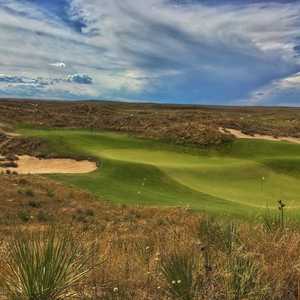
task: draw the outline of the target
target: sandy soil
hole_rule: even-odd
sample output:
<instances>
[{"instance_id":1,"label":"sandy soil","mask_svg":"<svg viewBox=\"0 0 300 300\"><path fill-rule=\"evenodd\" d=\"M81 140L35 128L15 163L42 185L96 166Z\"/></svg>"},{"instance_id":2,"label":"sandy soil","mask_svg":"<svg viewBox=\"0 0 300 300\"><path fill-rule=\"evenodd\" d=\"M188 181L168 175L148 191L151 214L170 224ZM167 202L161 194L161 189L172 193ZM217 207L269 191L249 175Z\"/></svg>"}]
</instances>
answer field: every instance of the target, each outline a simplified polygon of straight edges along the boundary
<instances>
[{"instance_id":1,"label":"sandy soil","mask_svg":"<svg viewBox=\"0 0 300 300\"><path fill-rule=\"evenodd\" d=\"M300 144L300 138L288 137L280 137L276 138L272 136L267 135L263 135L259 134L249 135L244 133L239 130L226 128L227 129L221 128L219 128L220 132L225 133L229 133L236 137L236 138L245 139L260 139L272 141L286 141L288 142Z\"/></svg>"},{"instance_id":2,"label":"sandy soil","mask_svg":"<svg viewBox=\"0 0 300 300\"><path fill-rule=\"evenodd\" d=\"M0 167L0 171L4 171L8 169L8 170L15 171L19 174L56 174L60 173L73 174L87 173L95 171L97 168L96 162L86 161L78 161L70 159L39 159L35 157L25 155L17 157L20 159L15 163L19 164L17 168L9 168L5 169Z\"/></svg>"}]
</instances>

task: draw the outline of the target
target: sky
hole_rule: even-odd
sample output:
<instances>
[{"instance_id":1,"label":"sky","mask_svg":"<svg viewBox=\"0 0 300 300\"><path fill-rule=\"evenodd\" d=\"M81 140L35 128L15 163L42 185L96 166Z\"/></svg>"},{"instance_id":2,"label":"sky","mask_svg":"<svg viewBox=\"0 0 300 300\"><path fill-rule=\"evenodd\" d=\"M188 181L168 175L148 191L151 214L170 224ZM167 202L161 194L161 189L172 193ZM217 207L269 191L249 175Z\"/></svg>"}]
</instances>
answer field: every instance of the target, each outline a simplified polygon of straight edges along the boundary
<instances>
[{"instance_id":1,"label":"sky","mask_svg":"<svg viewBox=\"0 0 300 300\"><path fill-rule=\"evenodd\" d=\"M300 106L300 0L111 0L0 0L0 97L13 97L47 99L81 100L90 99L146 102L206 104Z\"/></svg>"}]
</instances>

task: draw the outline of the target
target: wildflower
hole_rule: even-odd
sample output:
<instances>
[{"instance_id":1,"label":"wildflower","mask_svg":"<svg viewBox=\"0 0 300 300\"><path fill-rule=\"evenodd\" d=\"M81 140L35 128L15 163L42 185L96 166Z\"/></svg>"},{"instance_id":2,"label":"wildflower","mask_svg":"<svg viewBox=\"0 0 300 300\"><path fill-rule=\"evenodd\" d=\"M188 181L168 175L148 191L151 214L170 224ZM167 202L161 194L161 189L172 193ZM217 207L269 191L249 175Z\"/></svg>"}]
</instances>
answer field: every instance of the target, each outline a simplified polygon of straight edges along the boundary
<instances>
[{"instance_id":1,"label":"wildflower","mask_svg":"<svg viewBox=\"0 0 300 300\"><path fill-rule=\"evenodd\" d=\"M116 293L118 292L118 287L114 287L113 292Z\"/></svg>"},{"instance_id":2,"label":"wildflower","mask_svg":"<svg viewBox=\"0 0 300 300\"><path fill-rule=\"evenodd\" d=\"M175 285L176 283L175 279L174 281L173 279L172 284Z\"/></svg>"},{"instance_id":3,"label":"wildflower","mask_svg":"<svg viewBox=\"0 0 300 300\"><path fill-rule=\"evenodd\" d=\"M158 286L157 289L160 289L162 287Z\"/></svg>"},{"instance_id":4,"label":"wildflower","mask_svg":"<svg viewBox=\"0 0 300 300\"><path fill-rule=\"evenodd\" d=\"M177 280L177 284L180 284L181 282L181 280Z\"/></svg>"}]
</instances>

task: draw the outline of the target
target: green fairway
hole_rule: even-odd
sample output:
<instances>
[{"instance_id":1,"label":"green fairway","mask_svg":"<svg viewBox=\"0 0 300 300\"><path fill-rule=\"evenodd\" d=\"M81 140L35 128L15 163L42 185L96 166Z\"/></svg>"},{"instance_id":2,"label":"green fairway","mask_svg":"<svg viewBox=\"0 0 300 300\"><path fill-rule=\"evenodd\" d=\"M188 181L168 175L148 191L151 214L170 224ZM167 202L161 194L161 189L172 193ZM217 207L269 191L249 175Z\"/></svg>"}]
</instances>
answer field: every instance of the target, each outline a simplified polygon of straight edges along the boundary
<instances>
[{"instance_id":1,"label":"green fairway","mask_svg":"<svg viewBox=\"0 0 300 300\"><path fill-rule=\"evenodd\" d=\"M190 147L176 146L149 140L134 138L124 134L101 132L66 130L22 130L23 134L46 138L50 143L52 149L65 155L70 153L83 156L92 156L99 159L101 166L97 171L89 174L75 175L51 175L56 179L89 190L104 199L117 203L170 206L188 206L194 209L207 211L213 213L242 216L252 216L262 211L266 206L275 208L277 200L281 199L286 202L290 210L296 213L300 212L300 145L292 144L285 142L275 142L259 140L238 140L229 146L224 147L217 150L201 150Z\"/></svg>"}]
</instances>

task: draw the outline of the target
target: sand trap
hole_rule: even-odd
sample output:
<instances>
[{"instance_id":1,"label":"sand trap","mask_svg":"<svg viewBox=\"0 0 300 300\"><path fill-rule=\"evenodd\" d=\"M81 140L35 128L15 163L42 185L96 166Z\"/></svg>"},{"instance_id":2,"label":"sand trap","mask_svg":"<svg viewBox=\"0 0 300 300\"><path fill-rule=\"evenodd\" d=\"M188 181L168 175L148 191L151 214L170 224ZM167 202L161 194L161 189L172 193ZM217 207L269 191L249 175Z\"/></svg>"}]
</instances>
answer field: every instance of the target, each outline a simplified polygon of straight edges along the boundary
<instances>
[{"instance_id":1,"label":"sand trap","mask_svg":"<svg viewBox=\"0 0 300 300\"><path fill-rule=\"evenodd\" d=\"M19 160L17 161L18 167L16 168L1 168L0 166L0 171L7 171L5 170L15 171L19 174L56 174L60 173L73 174L77 174L93 172L98 168L95 162L87 161L78 161L71 159L41 159L25 155L23 156L18 156Z\"/></svg>"},{"instance_id":2,"label":"sand trap","mask_svg":"<svg viewBox=\"0 0 300 300\"><path fill-rule=\"evenodd\" d=\"M236 137L236 138L243 139L260 139L272 141L286 141L288 142L300 144L300 138L288 137L280 137L276 138L272 136L267 135L263 135L259 134L249 135L244 133L239 130L226 128L227 129L221 128L219 128L220 132L225 133L229 133Z\"/></svg>"}]
</instances>

